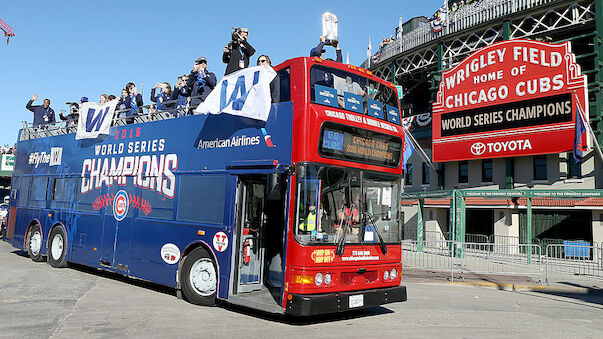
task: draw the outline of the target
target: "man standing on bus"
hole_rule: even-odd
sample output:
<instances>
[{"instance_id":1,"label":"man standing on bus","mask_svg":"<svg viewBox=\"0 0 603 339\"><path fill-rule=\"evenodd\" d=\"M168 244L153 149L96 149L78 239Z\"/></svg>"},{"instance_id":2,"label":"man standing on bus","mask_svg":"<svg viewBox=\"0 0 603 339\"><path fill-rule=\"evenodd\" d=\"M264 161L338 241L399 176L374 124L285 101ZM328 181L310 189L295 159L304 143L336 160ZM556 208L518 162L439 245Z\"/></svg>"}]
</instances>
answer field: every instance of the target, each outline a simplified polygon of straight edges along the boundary
<instances>
[{"instance_id":1,"label":"man standing on bus","mask_svg":"<svg viewBox=\"0 0 603 339\"><path fill-rule=\"evenodd\" d=\"M232 34L232 41L228 43L228 45L224 47L223 58L223 62L227 64L225 75L227 75L234 72L248 67L250 57L255 53L255 49L247 42L248 34L248 28L236 28Z\"/></svg>"},{"instance_id":2,"label":"man standing on bus","mask_svg":"<svg viewBox=\"0 0 603 339\"><path fill-rule=\"evenodd\" d=\"M323 56L326 51L324 47L326 43L325 38L321 35L319 44L314 48L310 50L310 57L318 57L323 58ZM336 62L341 63L343 62L342 53L341 49L339 48L337 40L330 44L336 48Z\"/></svg>"},{"instance_id":3,"label":"man standing on bus","mask_svg":"<svg viewBox=\"0 0 603 339\"><path fill-rule=\"evenodd\" d=\"M200 98L192 99L190 105L191 111L204 101L217 84L217 79L214 73L207 70L208 63L206 57L199 57L196 61L186 83L186 89L185 93L190 96L200 96Z\"/></svg>"},{"instance_id":4,"label":"man standing on bus","mask_svg":"<svg viewBox=\"0 0 603 339\"><path fill-rule=\"evenodd\" d=\"M39 105L35 106L32 105L35 100L37 100L38 96L37 94L34 94L30 101L27 103L26 108L34 113L33 126L38 126L44 124L55 123L55 115L54 111L50 106L50 100L44 98L43 105Z\"/></svg>"}]
</instances>

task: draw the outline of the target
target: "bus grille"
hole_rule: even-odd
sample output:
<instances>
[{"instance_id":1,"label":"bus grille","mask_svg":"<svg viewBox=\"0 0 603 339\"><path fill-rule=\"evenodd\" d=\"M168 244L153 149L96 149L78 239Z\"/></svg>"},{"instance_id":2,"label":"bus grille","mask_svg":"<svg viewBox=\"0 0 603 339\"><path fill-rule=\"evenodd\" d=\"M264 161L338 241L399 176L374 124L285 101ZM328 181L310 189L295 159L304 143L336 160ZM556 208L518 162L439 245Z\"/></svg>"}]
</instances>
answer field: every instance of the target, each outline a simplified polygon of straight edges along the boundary
<instances>
[{"instance_id":1,"label":"bus grille","mask_svg":"<svg viewBox=\"0 0 603 339\"><path fill-rule=\"evenodd\" d=\"M369 284L378 280L378 271L366 271L365 273L349 272L345 272L341 273L341 284L344 285Z\"/></svg>"}]
</instances>

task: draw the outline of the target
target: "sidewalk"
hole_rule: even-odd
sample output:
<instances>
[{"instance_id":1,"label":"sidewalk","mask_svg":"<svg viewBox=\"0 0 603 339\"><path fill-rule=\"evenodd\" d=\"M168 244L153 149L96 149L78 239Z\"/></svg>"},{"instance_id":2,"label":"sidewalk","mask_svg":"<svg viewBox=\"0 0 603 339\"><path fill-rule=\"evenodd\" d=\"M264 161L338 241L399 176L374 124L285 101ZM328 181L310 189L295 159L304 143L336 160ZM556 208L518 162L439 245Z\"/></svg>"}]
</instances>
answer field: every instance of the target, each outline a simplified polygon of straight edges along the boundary
<instances>
[{"instance_id":1,"label":"sidewalk","mask_svg":"<svg viewBox=\"0 0 603 339\"><path fill-rule=\"evenodd\" d=\"M478 286L503 290L518 291L539 291L553 293L594 294L599 294L603 295L603 279L592 278L584 276L571 275L567 274L549 274L549 280L548 284L544 282L540 284L528 276L464 273L462 277L459 273L454 273L454 281L450 282L451 278L450 271L422 270L418 269L403 269L402 276L402 285L406 282L421 283L440 283L466 285Z\"/></svg>"}]
</instances>

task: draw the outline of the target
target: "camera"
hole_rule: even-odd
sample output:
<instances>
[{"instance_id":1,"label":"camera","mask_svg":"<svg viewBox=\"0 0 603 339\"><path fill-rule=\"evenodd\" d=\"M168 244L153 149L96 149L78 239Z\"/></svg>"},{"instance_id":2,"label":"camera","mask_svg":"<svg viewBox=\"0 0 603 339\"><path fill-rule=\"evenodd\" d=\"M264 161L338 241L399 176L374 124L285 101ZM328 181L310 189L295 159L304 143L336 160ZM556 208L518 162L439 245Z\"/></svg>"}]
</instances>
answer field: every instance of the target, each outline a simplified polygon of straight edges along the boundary
<instances>
[{"instance_id":1,"label":"camera","mask_svg":"<svg viewBox=\"0 0 603 339\"><path fill-rule=\"evenodd\" d=\"M231 37L232 41L237 41L241 40L241 38L240 36L242 32L242 29L240 28L233 28L233 33L232 31Z\"/></svg>"}]
</instances>

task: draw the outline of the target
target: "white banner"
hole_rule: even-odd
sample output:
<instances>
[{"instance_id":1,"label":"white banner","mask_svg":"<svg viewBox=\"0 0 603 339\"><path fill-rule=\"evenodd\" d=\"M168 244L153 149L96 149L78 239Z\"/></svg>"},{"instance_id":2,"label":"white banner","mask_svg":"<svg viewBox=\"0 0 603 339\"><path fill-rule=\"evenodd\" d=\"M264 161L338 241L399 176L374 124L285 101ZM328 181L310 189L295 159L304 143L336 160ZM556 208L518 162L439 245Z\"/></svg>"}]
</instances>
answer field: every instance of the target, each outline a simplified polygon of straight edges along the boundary
<instances>
[{"instance_id":1,"label":"white banner","mask_svg":"<svg viewBox=\"0 0 603 339\"><path fill-rule=\"evenodd\" d=\"M115 110L118 100L115 99L107 103L102 104L91 102L84 103L80 106L78 123L77 127L76 140L83 139L94 139L101 135L108 135L109 133Z\"/></svg>"},{"instance_id":2,"label":"white banner","mask_svg":"<svg viewBox=\"0 0 603 339\"><path fill-rule=\"evenodd\" d=\"M276 72L271 68L261 66L257 66L240 70L224 77L207 97L194 111L197 114L217 114L224 113L251 118L258 120L267 121L270 110L271 102L270 82L276 77Z\"/></svg>"}]
</instances>

